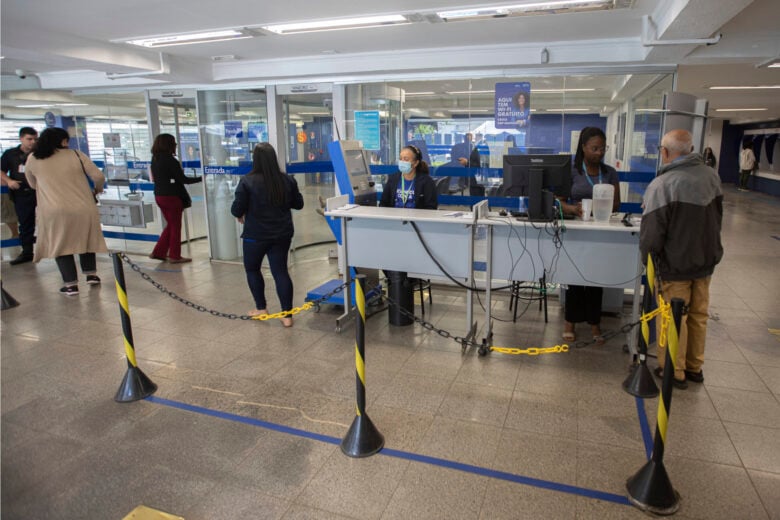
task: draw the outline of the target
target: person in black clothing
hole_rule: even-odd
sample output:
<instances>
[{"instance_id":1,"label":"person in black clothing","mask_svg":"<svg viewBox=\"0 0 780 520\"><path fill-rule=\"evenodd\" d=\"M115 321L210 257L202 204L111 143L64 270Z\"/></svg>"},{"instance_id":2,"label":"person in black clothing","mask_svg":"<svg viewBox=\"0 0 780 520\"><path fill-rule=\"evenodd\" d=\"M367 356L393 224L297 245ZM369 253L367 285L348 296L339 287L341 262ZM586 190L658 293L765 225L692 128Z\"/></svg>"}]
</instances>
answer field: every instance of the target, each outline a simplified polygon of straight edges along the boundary
<instances>
[{"instance_id":1,"label":"person in black clothing","mask_svg":"<svg viewBox=\"0 0 780 520\"><path fill-rule=\"evenodd\" d=\"M182 215L184 208L184 200L190 201L185 185L201 182L203 177L186 177L180 163L174 155L177 149L175 136L163 133L157 136L152 147L152 154L151 171L153 176L155 200L161 210L166 221L166 225L149 257L154 259L178 263L190 262L191 258L181 257L181 229Z\"/></svg>"},{"instance_id":2,"label":"person in black clothing","mask_svg":"<svg viewBox=\"0 0 780 520\"><path fill-rule=\"evenodd\" d=\"M242 235L243 243L243 260L249 287L255 302L255 308L247 313L252 316L268 314L264 290L264 280L260 270L264 257L268 257L282 311L292 310L293 294L293 284L287 269L288 255L294 231L291 209L303 209L304 202L295 179L280 170L275 150L270 143L260 143L253 150L253 170L241 179L236 189L231 212L244 226ZM290 327L294 324L291 316L280 318L285 327Z\"/></svg>"},{"instance_id":3,"label":"person in black clothing","mask_svg":"<svg viewBox=\"0 0 780 520\"><path fill-rule=\"evenodd\" d=\"M716 168L717 162L712 149L710 147L706 147L703 153L703 158L706 165L714 169Z\"/></svg>"},{"instance_id":4,"label":"person in black clothing","mask_svg":"<svg viewBox=\"0 0 780 520\"><path fill-rule=\"evenodd\" d=\"M487 148L487 143L485 142L481 133L476 133L476 141L469 155L468 159L464 157L458 157L458 161L462 166L470 168L481 168L482 164L482 155L479 149L480 146ZM467 184L469 188L469 195L474 196L485 196L485 188L477 183L476 177L472 175L468 179ZM489 163L489 148L484 156L487 160L484 162ZM468 136L466 140L470 142L470 138Z\"/></svg>"},{"instance_id":5,"label":"person in black clothing","mask_svg":"<svg viewBox=\"0 0 780 520\"><path fill-rule=\"evenodd\" d=\"M28 155L34 150L38 136L37 131L30 127L22 127L19 132L20 145L4 152L0 160L0 169L3 175L9 176L5 183L8 187L10 197L14 204L18 220L19 236L22 248L21 254L9 263L12 265L16 265L32 261L34 256L33 247L35 240L35 214L37 202L35 190L30 187L25 176L25 165Z\"/></svg>"},{"instance_id":6,"label":"person in black clothing","mask_svg":"<svg viewBox=\"0 0 780 520\"><path fill-rule=\"evenodd\" d=\"M421 151L413 145L408 145L400 151L398 166L399 172L389 175L383 191L379 206L386 207L428 209L437 209L438 203L435 183L429 174L428 165L422 159Z\"/></svg>"}]
</instances>

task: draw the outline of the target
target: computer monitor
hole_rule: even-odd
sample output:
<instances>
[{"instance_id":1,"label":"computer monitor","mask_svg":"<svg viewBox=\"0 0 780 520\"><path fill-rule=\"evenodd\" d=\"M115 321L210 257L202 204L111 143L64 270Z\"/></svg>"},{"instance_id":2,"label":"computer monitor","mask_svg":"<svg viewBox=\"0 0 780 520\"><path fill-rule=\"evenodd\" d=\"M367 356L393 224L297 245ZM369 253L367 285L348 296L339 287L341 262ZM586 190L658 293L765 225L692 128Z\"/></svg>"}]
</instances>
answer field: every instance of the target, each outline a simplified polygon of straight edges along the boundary
<instances>
[{"instance_id":1,"label":"computer monitor","mask_svg":"<svg viewBox=\"0 0 780 520\"><path fill-rule=\"evenodd\" d=\"M569 197L571 190L571 155L529 154L531 155L504 155L503 160L503 174L504 180L503 193L504 197L515 197L528 196L528 216L530 220L545 221L555 220L554 200L556 196Z\"/></svg>"}]
</instances>

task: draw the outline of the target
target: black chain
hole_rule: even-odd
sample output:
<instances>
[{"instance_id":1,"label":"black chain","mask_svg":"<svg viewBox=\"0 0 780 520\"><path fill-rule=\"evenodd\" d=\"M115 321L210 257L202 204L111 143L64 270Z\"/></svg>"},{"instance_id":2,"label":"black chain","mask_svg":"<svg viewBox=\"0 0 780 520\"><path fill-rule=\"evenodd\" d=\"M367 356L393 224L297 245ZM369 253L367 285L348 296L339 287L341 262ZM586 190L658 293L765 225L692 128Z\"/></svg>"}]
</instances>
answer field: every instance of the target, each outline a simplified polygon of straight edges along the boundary
<instances>
[{"instance_id":1,"label":"black chain","mask_svg":"<svg viewBox=\"0 0 780 520\"><path fill-rule=\"evenodd\" d=\"M484 348L483 344L460 336L454 335L447 331L436 327L432 324L417 316L400 306L387 295L383 295L383 298L387 300L390 304L395 305L401 313L420 325L427 330L436 332L440 336L445 338L452 339L464 347L469 346L477 348ZM605 343L619 334L628 334L633 328L641 323L641 319L635 322L626 324L618 330L608 331L601 335L601 340ZM600 339L594 339L590 341L579 340L573 346L578 349L599 343Z\"/></svg>"},{"instance_id":2,"label":"black chain","mask_svg":"<svg viewBox=\"0 0 780 520\"><path fill-rule=\"evenodd\" d=\"M121 252L116 252L117 255L130 266L132 270L140 274L143 279L150 283L162 293L183 304L200 312L210 313L213 316L234 320L238 319L243 320L252 320L257 318L249 315L241 315L213 310L184 298L169 290L142 270L142 267L132 262L128 256ZM336 294L340 293L352 283L347 283L343 283L328 293L316 300L309 302L316 306L324 302Z\"/></svg>"}]
</instances>

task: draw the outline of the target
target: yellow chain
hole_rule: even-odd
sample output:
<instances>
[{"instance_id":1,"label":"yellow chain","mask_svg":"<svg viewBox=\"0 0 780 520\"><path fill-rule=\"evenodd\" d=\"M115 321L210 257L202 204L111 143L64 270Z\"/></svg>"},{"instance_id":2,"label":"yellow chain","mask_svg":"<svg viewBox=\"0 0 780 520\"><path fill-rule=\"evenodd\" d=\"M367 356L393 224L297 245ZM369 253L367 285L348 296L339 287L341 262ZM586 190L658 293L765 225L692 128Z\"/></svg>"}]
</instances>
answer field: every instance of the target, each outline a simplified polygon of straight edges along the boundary
<instances>
[{"instance_id":1,"label":"yellow chain","mask_svg":"<svg viewBox=\"0 0 780 520\"><path fill-rule=\"evenodd\" d=\"M666 303L660 293L658 296L658 307L654 310L646 314L643 314L639 319L643 322L647 322L660 315L660 332L658 340L658 346L665 347L667 342L667 336L668 330L672 317L670 304Z\"/></svg>"},{"instance_id":2,"label":"yellow chain","mask_svg":"<svg viewBox=\"0 0 780 520\"><path fill-rule=\"evenodd\" d=\"M315 306L313 302L305 302L302 306L294 308L288 311L283 311L272 314L266 314L254 316L251 318L254 320L258 320L263 321L271 319L276 319L286 317L291 315L295 315L303 311L311 309Z\"/></svg>"},{"instance_id":3,"label":"yellow chain","mask_svg":"<svg viewBox=\"0 0 780 520\"><path fill-rule=\"evenodd\" d=\"M524 349L516 348L511 348L495 346L491 346L489 350L505 354L516 355L524 355L535 356L545 354L569 352L569 347L567 343L562 345L558 345L551 347L533 347Z\"/></svg>"}]
</instances>

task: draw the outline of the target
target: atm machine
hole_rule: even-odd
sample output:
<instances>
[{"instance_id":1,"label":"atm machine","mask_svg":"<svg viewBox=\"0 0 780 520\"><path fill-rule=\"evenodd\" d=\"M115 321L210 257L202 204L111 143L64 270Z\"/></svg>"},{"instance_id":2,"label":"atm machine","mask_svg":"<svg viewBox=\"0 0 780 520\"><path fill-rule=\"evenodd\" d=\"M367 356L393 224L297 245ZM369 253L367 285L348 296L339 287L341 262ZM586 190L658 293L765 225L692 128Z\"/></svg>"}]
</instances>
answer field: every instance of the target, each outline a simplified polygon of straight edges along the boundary
<instances>
[{"instance_id":1,"label":"atm machine","mask_svg":"<svg viewBox=\"0 0 780 520\"><path fill-rule=\"evenodd\" d=\"M328 149L333 164L336 181L336 197L328 199L328 209L348 204L377 206L377 192L368 167L370 163L368 152L363 149L360 141L341 140L328 143ZM338 245L339 270L342 274L342 278L328 281L307 293L305 301L316 301L335 289L341 284L349 282L356 274L353 268L343 264L345 256L343 252L341 223L336 219L325 217ZM320 303L339 305L344 306L344 314L337 318L336 331L340 332L344 321L352 317L354 313L353 307L354 289L339 293ZM367 302L380 295L382 290L381 285L376 283L365 295ZM374 276L374 282L378 277ZM345 302L346 297L350 300Z\"/></svg>"}]
</instances>

